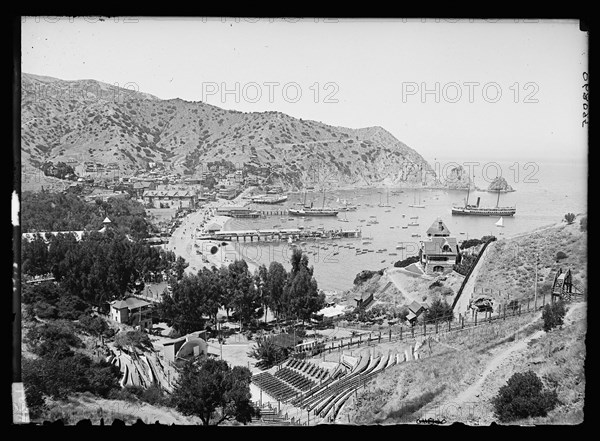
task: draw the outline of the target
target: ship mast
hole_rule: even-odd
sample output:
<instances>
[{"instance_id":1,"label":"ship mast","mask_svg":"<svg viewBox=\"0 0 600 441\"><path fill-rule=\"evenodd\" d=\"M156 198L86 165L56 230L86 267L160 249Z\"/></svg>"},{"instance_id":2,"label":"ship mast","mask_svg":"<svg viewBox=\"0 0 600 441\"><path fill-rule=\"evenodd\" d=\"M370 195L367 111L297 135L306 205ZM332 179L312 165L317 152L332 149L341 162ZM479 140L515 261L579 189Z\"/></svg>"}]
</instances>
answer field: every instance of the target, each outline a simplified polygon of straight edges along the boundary
<instances>
[{"instance_id":1,"label":"ship mast","mask_svg":"<svg viewBox=\"0 0 600 441\"><path fill-rule=\"evenodd\" d=\"M498 195L497 199L496 208L498 208L499 201L500 191L499 189L498 191Z\"/></svg>"},{"instance_id":2,"label":"ship mast","mask_svg":"<svg viewBox=\"0 0 600 441\"><path fill-rule=\"evenodd\" d=\"M467 197L465 203L465 209L468 205L468 203L470 191L470 178L467 182Z\"/></svg>"}]
</instances>

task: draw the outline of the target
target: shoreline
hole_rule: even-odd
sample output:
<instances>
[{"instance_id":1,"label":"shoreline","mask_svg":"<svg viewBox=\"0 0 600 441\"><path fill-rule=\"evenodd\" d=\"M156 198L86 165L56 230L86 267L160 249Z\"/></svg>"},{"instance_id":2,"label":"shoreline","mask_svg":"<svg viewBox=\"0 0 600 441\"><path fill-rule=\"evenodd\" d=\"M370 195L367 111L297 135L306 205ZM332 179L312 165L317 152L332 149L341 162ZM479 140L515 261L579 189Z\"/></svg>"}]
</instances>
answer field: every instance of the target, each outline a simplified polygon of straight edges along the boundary
<instances>
[{"instance_id":1,"label":"shoreline","mask_svg":"<svg viewBox=\"0 0 600 441\"><path fill-rule=\"evenodd\" d=\"M195 272L204 267L208 268L226 266L236 260L243 260L247 263L249 272L253 273L262 265L260 256L256 255L255 250L247 253L242 243L232 242L221 242L210 240L196 241L197 228L214 223L218 225L225 231L231 228L231 224L234 218L226 216L215 216L216 208L229 205L236 206L249 204L243 199L247 194L255 189L251 187L232 200L222 200L212 201L184 218L182 224L173 234L174 239L169 242L168 248L187 260L189 265L186 271ZM559 221L550 223L525 231L505 236L497 235L497 240L512 240L549 229L561 226L564 222ZM327 289L327 296L343 295L350 289L337 289L333 287ZM579 212L576 216L579 218L587 214ZM367 190L374 190L374 187L362 187ZM284 261L277 259L269 259L279 261L285 265ZM267 268L269 262L264 263ZM284 205L282 209L288 208Z\"/></svg>"}]
</instances>

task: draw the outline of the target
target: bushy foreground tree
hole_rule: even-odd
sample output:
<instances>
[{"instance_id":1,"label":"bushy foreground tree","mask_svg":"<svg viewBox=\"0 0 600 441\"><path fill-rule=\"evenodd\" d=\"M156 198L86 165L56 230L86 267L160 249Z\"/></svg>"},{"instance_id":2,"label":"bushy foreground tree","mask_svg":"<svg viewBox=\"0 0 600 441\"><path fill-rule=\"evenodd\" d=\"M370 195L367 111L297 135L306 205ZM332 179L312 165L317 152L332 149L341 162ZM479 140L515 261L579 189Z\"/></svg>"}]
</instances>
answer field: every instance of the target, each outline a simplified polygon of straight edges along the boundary
<instances>
[{"instance_id":1,"label":"bushy foreground tree","mask_svg":"<svg viewBox=\"0 0 600 441\"><path fill-rule=\"evenodd\" d=\"M231 368L226 361L207 358L196 362L192 361L186 363L177 381L172 394L172 402L178 411L186 415L193 415L199 417L204 425L217 425L226 420L233 420L246 424L259 415L258 410L252 405L250 389L251 373L246 367L235 366Z\"/></svg>"},{"instance_id":2,"label":"bushy foreground tree","mask_svg":"<svg viewBox=\"0 0 600 441\"><path fill-rule=\"evenodd\" d=\"M544 416L558 404L558 399L556 391L545 390L542 381L532 370L524 373L516 373L508 380L507 384L500 388L497 396L492 399L492 403L494 407L497 418L502 422L507 422L530 417Z\"/></svg>"},{"instance_id":3,"label":"bushy foreground tree","mask_svg":"<svg viewBox=\"0 0 600 441\"><path fill-rule=\"evenodd\" d=\"M544 321L543 329L547 332L555 327L562 325L566 311L565 305L562 300L558 300L558 301L545 305L542 313L542 317Z\"/></svg>"}]
</instances>

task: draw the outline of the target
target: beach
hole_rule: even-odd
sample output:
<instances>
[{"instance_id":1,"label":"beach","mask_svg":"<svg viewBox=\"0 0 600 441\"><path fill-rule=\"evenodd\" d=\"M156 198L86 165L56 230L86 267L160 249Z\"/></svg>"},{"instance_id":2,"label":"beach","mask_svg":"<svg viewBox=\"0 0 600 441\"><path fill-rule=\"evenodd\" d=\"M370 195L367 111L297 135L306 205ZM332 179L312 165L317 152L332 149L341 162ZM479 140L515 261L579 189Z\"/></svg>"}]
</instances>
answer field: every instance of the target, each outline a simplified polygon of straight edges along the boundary
<instances>
[{"instance_id":1,"label":"beach","mask_svg":"<svg viewBox=\"0 0 600 441\"><path fill-rule=\"evenodd\" d=\"M185 272L195 273L202 268L216 266L227 265L242 257L233 244L211 240L196 241L196 237L205 226L215 224L224 229L227 221L232 218L225 216L219 216L215 214L218 207L244 205L244 197L254 190L251 186L235 198L231 200L221 200L210 202L201 208L185 217L178 228L174 231L165 249L173 252L178 256L182 256L189 264ZM258 268L258 264L246 258L245 259L251 272Z\"/></svg>"}]
</instances>

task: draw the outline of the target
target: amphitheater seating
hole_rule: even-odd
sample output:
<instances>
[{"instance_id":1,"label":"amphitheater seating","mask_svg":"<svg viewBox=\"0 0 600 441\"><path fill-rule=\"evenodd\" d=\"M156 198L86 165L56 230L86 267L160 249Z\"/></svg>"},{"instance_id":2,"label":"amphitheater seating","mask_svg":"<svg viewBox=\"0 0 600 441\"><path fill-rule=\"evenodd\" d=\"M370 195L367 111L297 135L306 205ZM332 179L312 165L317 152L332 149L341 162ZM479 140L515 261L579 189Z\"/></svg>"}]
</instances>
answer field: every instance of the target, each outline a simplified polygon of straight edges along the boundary
<instances>
[{"instance_id":1,"label":"amphitheater seating","mask_svg":"<svg viewBox=\"0 0 600 441\"><path fill-rule=\"evenodd\" d=\"M274 376L284 381L294 387L302 391L306 391L315 385L314 381L309 379L293 370L287 367L284 367L277 371Z\"/></svg>"},{"instance_id":2,"label":"amphitheater seating","mask_svg":"<svg viewBox=\"0 0 600 441\"><path fill-rule=\"evenodd\" d=\"M263 372L259 374L255 374L252 378L252 382L274 398L284 402L299 394L298 391L280 379L267 372Z\"/></svg>"}]
</instances>

